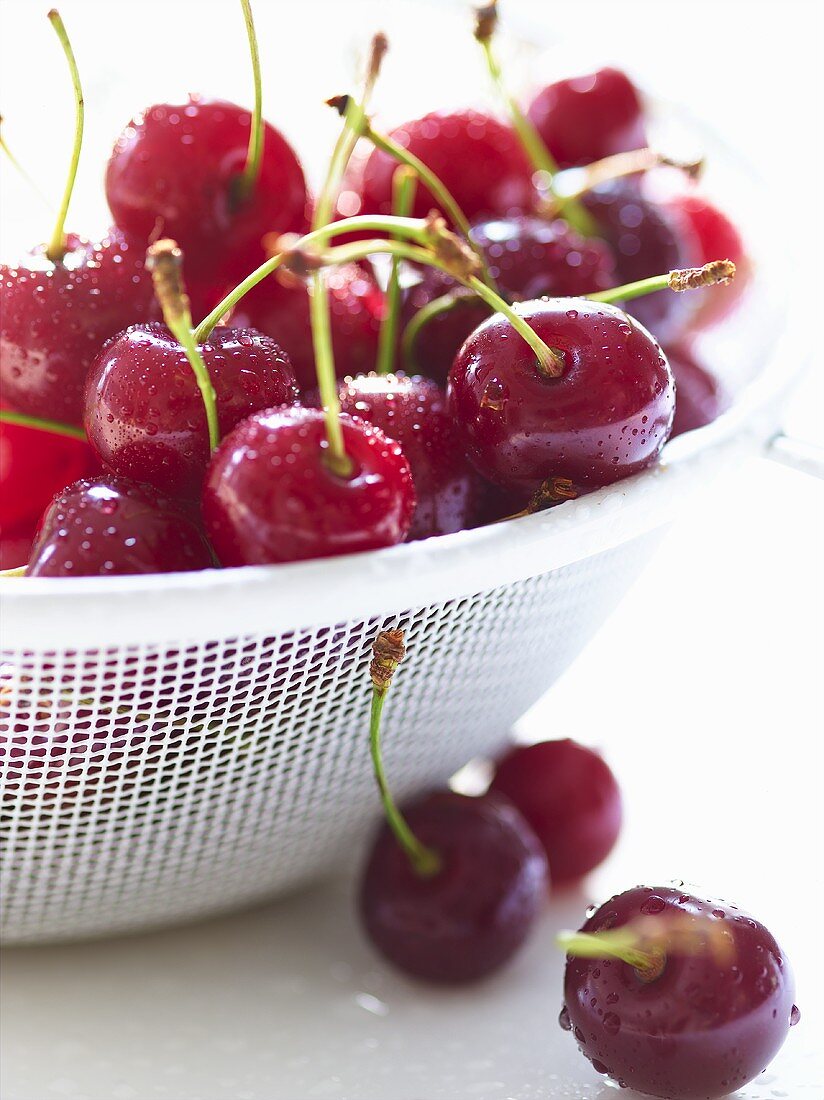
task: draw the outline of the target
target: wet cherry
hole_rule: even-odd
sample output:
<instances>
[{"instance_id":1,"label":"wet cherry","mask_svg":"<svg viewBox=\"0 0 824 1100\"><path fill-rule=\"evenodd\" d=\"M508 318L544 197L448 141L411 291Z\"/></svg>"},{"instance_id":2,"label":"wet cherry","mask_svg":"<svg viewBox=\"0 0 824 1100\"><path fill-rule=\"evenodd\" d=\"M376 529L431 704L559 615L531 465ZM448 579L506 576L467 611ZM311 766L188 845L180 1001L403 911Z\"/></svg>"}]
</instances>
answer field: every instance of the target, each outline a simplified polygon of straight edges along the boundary
<instances>
[{"instance_id":1,"label":"wet cherry","mask_svg":"<svg viewBox=\"0 0 824 1100\"><path fill-rule=\"evenodd\" d=\"M694 350L687 344L681 343L667 348L666 355L672 370L676 388L675 414L670 438L704 426L714 421L730 406L731 398L721 381L699 361Z\"/></svg>"},{"instance_id":2,"label":"wet cherry","mask_svg":"<svg viewBox=\"0 0 824 1100\"><path fill-rule=\"evenodd\" d=\"M469 456L483 476L516 494L531 494L549 477L569 478L579 492L607 485L641 470L654 462L670 431L674 404L674 390L671 371L657 343L629 316L617 308L581 299L551 299L517 305L516 311L556 354L561 374L556 378L539 365L532 351L499 313L477 328L459 351L449 375L449 404Z\"/></svg>"},{"instance_id":3,"label":"wet cherry","mask_svg":"<svg viewBox=\"0 0 824 1100\"><path fill-rule=\"evenodd\" d=\"M113 575L186 571L206 568L213 564L210 549L197 520L189 509L163 496L153 489L112 475L77 481L57 495L42 517L27 570L27 576L40 577L108 576Z\"/></svg>"},{"instance_id":4,"label":"wet cherry","mask_svg":"<svg viewBox=\"0 0 824 1100\"><path fill-rule=\"evenodd\" d=\"M201 393L183 348L164 325L156 323L131 327L106 344L90 369L85 396L85 425L90 441L101 461L111 470L172 495L194 497L199 494L210 452L206 414ZM288 357L273 340L250 329L216 328L200 351L215 390L220 431L223 436L251 412L296 402L297 390Z\"/></svg>"},{"instance_id":5,"label":"wet cherry","mask_svg":"<svg viewBox=\"0 0 824 1100\"><path fill-rule=\"evenodd\" d=\"M620 792L613 773L600 754L569 739L565 739L512 748L497 764L490 789L507 797L523 815L544 847L549 863L551 880L554 885L576 881L603 862L615 844L621 827L622 809Z\"/></svg>"},{"instance_id":6,"label":"wet cherry","mask_svg":"<svg viewBox=\"0 0 824 1100\"><path fill-rule=\"evenodd\" d=\"M542 89L529 104L528 115L560 168L585 165L613 154L644 147L646 142L642 100L637 90L625 73L608 66L588 74L555 82Z\"/></svg>"},{"instance_id":7,"label":"wet cherry","mask_svg":"<svg viewBox=\"0 0 824 1100\"><path fill-rule=\"evenodd\" d=\"M794 1004L794 981L787 958L767 928L749 916L724 902L700 899L680 889L638 887L617 895L600 907L585 923L580 932L596 936L587 943L570 938L572 952L581 949L594 957L568 957L565 976L561 1026L573 1031L580 1049L597 1070L623 1085L665 1100L713 1100L738 1089L763 1071L782 1045L799 1014ZM637 929L639 957L606 951L606 939L620 929ZM604 937L605 951L598 953L598 933Z\"/></svg>"},{"instance_id":8,"label":"wet cherry","mask_svg":"<svg viewBox=\"0 0 824 1100\"><path fill-rule=\"evenodd\" d=\"M209 464L203 494L204 522L219 558L225 566L274 563L326 557L395 545L406 537L414 514L415 498L410 468L398 444L388 439L379 429L345 415L340 418L345 451L354 468L350 477L339 476L330 469L324 414L315 409L287 408L255 414L240 423L223 441Z\"/></svg>"}]
</instances>

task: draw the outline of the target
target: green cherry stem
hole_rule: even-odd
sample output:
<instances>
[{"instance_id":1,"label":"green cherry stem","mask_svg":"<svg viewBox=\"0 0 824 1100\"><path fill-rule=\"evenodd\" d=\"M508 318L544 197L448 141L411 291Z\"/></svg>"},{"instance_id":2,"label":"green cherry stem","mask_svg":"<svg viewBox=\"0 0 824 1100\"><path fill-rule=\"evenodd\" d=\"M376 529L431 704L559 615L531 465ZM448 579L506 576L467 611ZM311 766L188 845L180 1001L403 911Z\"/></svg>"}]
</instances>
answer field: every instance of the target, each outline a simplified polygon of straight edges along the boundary
<instances>
[{"instance_id":1,"label":"green cherry stem","mask_svg":"<svg viewBox=\"0 0 824 1100\"><path fill-rule=\"evenodd\" d=\"M611 155L585 166L567 169L562 175L565 180L577 181L574 187L557 191L541 203L541 212L549 217L563 213L564 205L577 200L597 186L625 177L646 172L658 167L666 167L677 169L693 182L700 177L704 166L703 158L688 161L675 159L646 146L640 149Z\"/></svg>"},{"instance_id":2,"label":"green cherry stem","mask_svg":"<svg viewBox=\"0 0 824 1100\"><path fill-rule=\"evenodd\" d=\"M393 370L399 320L401 291L399 278L401 259L395 255L392 259L385 299L385 312L380 331L376 368L377 374L386 374ZM409 166L399 166L393 175L393 214L400 217L409 217L413 208L417 176Z\"/></svg>"},{"instance_id":3,"label":"green cherry stem","mask_svg":"<svg viewBox=\"0 0 824 1100\"><path fill-rule=\"evenodd\" d=\"M647 278L586 296L589 300L609 304L628 301L664 289L680 292L728 283L734 278L736 271L735 264L729 260L716 260L700 267L673 270L667 273Z\"/></svg>"},{"instance_id":4,"label":"green cherry stem","mask_svg":"<svg viewBox=\"0 0 824 1100\"><path fill-rule=\"evenodd\" d=\"M165 324L181 345L194 375L204 403L208 429L210 450L214 450L220 441L216 396L212 382L197 345L197 341L193 334L189 300L184 288L182 272L183 260L182 252L173 240L163 239L151 245L147 252L146 264L152 275L155 295L161 307Z\"/></svg>"},{"instance_id":5,"label":"green cherry stem","mask_svg":"<svg viewBox=\"0 0 824 1100\"><path fill-rule=\"evenodd\" d=\"M249 139L246 161L240 183L240 198L245 199L252 195L259 177L264 144L264 134L262 108L262 84L259 49L250 0L241 0L241 4L248 40L254 87L254 105L251 119Z\"/></svg>"},{"instance_id":6,"label":"green cherry stem","mask_svg":"<svg viewBox=\"0 0 824 1100\"><path fill-rule=\"evenodd\" d=\"M3 570L0 570L0 578L12 578L23 577L26 573L27 565Z\"/></svg>"},{"instance_id":7,"label":"green cherry stem","mask_svg":"<svg viewBox=\"0 0 824 1100\"><path fill-rule=\"evenodd\" d=\"M468 297L475 298L474 294L465 292L459 293L449 293L429 302L416 312L405 327L401 337L401 358L405 368L413 372L417 370L417 362L415 348L421 332L430 322L460 306Z\"/></svg>"},{"instance_id":8,"label":"green cherry stem","mask_svg":"<svg viewBox=\"0 0 824 1100\"><path fill-rule=\"evenodd\" d=\"M81 83L75 57L62 19L57 11L53 9L48 12L48 16L63 49L69 68L75 101L75 124L74 141L66 185L59 210L56 225L46 250L47 258L54 263L60 263L65 255L65 238L64 233L65 223L76 177L83 137L84 121L84 101Z\"/></svg>"},{"instance_id":9,"label":"green cherry stem","mask_svg":"<svg viewBox=\"0 0 824 1100\"><path fill-rule=\"evenodd\" d=\"M631 966L644 981L652 981L659 977L663 971L667 956L661 948L656 949L650 946L641 948L638 934L631 928L626 927L591 933L576 931L567 931L559 933L556 939L558 946L570 956L596 959L617 958Z\"/></svg>"},{"instance_id":10,"label":"green cherry stem","mask_svg":"<svg viewBox=\"0 0 824 1100\"><path fill-rule=\"evenodd\" d=\"M86 442L87 438L85 431L79 427L61 422L18 413L8 409L0 409L0 422L26 427Z\"/></svg>"},{"instance_id":11,"label":"green cherry stem","mask_svg":"<svg viewBox=\"0 0 824 1100\"><path fill-rule=\"evenodd\" d=\"M440 871L441 861L436 852L422 844L414 834L396 804L389 788L384 771L380 743L380 726L384 703L395 671L405 654L403 630L389 630L380 632L373 646L373 659L370 666L370 674L373 686L370 720L370 749L374 772L387 821L398 843L408 857L416 873L424 877L432 876Z\"/></svg>"},{"instance_id":12,"label":"green cherry stem","mask_svg":"<svg viewBox=\"0 0 824 1100\"><path fill-rule=\"evenodd\" d=\"M0 151L8 160L12 166L33 192L48 209L53 209L53 205L40 189L36 182L14 155L2 134L3 117L0 115Z\"/></svg>"}]
</instances>

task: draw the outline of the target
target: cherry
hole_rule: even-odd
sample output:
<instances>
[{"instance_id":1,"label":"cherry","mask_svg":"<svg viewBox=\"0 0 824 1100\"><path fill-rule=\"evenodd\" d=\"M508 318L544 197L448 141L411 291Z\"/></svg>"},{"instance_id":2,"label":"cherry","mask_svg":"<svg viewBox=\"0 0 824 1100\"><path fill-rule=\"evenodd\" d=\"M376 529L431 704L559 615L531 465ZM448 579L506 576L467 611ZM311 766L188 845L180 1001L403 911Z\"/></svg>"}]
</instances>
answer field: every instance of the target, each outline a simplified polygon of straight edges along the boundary
<instances>
[{"instance_id":1,"label":"cherry","mask_svg":"<svg viewBox=\"0 0 824 1100\"><path fill-rule=\"evenodd\" d=\"M645 147L646 141L642 101L637 89L623 71L607 67L588 74L555 82L539 91L528 107L528 115L557 164L561 169L587 164L613 154Z\"/></svg>"},{"instance_id":2,"label":"cherry","mask_svg":"<svg viewBox=\"0 0 824 1100\"><path fill-rule=\"evenodd\" d=\"M474 519L479 499L480 479L463 455L457 434L447 409L445 395L432 379L372 373L343 381L339 391L340 405L343 412L368 421L399 443L411 469L417 503L408 536L409 541L466 529Z\"/></svg>"},{"instance_id":3,"label":"cherry","mask_svg":"<svg viewBox=\"0 0 824 1100\"><path fill-rule=\"evenodd\" d=\"M178 241L200 281L219 274L232 283L265 259L262 239L268 232L302 232L306 227L308 194L302 169L294 151L276 128L264 123L263 151L258 176L251 194L244 198L238 190L247 156L251 118L250 112L229 102L190 96L185 103L153 105L134 118L118 138L106 170L106 196L115 221L144 244L158 236L169 236Z\"/></svg>"},{"instance_id":4,"label":"cherry","mask_svg":"<svg viewBox=\"0 0 824 1100\"><path fill-rule=\"evenodd\" d=\"M615 307L577 298L530 301L515 310L557 355L557 378L537 362L533 351L517 338L502 315L494 315L475 330L458 353L449 375L449 403L470 459L486 478L517 494L530 495L549 477L569 478L578 491L604 486L637 472L654 462L670 431L674 405L674 390L671 371L657 343L629 316Z\"/></svg>"},{"instance_id":5,"label":"cherry","mask_svg":"<svg viewBox=\"0 0 824 1100\"><path fill-rule=\"evenodd\" d=\"M326 278L336 372L341 378L370 370L375 365L383 306L383 295L371 273L358 264L346 264L328 271ZM262 281L244 297L233 317L233 323L254 328L273 337L287 351L301 388L307 388L314 384L315 360L310 319L310 287L296 283L286 285L271 277Z\"/></svg>"},{"instance_id":6,"label":"cherry","mask_svg":"<svg viewBox=\"0 0 824 1100\"><path fill-rule=\"evenodd\" d=\"M208 426L202 396L183 347L164 325L155 323L130 327L105 345L89 371L85 399L85 424L89 439L101 461L115 473L149 484L165 494L194 497L199 493L210 454ZM297 401L297 390L288 357L273 340L250 329L215 328L207 342L198 346L215 391L220 434L225 434L250 413Z\"/></svg>"},{"instance_id":7,"label":"cherry","mask_svg":"<svg viewBox=\"0 0 824 1100\"><path fill-rule=\"evenodd\" d=\"M567 960L561 1025L574 1033L580 1049L597 1070L623 1085L666 1100L712 1100L737 1089L758 1075L776 1054L799 1015L794 1003L794 982L787 958L768 930L750 916L723 902L700 899L680 889L638 887L615 896L592 914L578 933L564 938L573 955Z\"/></svg>"},{"instance_id":8,"label":"cherry","mask_svg":"<svg viewBox=\"0 0 824 1100\"><path fill-rule=\"evenodd\" d=\"M0 570L17 570L23 568L29 559L33 542L35 530L34 525L26 524L9 531L5 529L0 530Z\"/></svg>"},{"instance_id":9,"label":"cherry","mask_svg":"<svg viewBox=\"0 0 824 1100\"><path fill-rule=\"evenodd\" d=\"M387 785L380 750L380 718L393 674L405 654L403 630L389 630L377 635L370 670L373 686L370 743L373 765L386 817L370 851L359 889L359 911L366 934L381 953L404 972L431 982L451 984L469 982L486 976L508 961L524 941L544 900L547 887L546 862L540 845L519 813L503 797L472 798L446 790L430 793L399 812Z\"/></svg>"},{"instance_id":10,"label":"cherry","mask_svg":"<svg viewBox=\"0 0 824 1100\"><path fill-rule=\"evenodd\" d=\"M553 885L577 881L602 862L613 848L621 827L622 809L620 792L613 773L599 754L569 739L564 739L513 748L498 762L490 789L507 797L524 816L546 851Z\"/></svg>"},{"instance_id":11,"label":"cherry","mask_svg":"<svg viewBox=\"0 0 824 1100\"><path fill-rule=\"evenodd\" d=\"M211 552L197 521L185 507L163 496L154 489L111 475L76 481L57 495L42 517L26 574L35 577L99 576L184 571L207 568L213 564Z\"/></svg>"},{"instance_id":12,"label":"cherry","mask_svg":"<svg viewBox=\"0 0 824 1100\"><path fill-rule=\"evenodd\" d=\"M406 537L414 514L415 500L411 471L400 447L377 428L344 415L339 418L345 452L352 465L351 477L338 474L331 468L324 416L319 410L291 408L256 413L240 423L221 443L208 468L203 495L204 523L220 560L226 566L273 563L333 556L394 545Z\"/></svg>"},{"instance_id":13,"label":"cherry","mask_svg":"<svg viewBox=\"0 0 824 1100\"><path fill-rule=\"evenodd\" d=\"M621 177L597 185L582 196L582 203L597 221L602 236L614 251L616 276L622 282L633 282L664 271L687 267L698 262L698 247L686 222L643 196L637 177ZM684 297L657 292L632 303L629 311L659 339L665 341L684 328L686 321L694 309ZM723 251L710 258L727 255Z\"/></svg>"},{"instance_id":14,"label":"cherry","mask_svg":"<svg viewBox=\"0 0 824 1100\"><path fill-rule=\"evenodd\" d=\"M697 360L695 353L688 345L682 343L667 348L666 355L673 373L676 389L675 413L670 438L704 426L714 421L728 408L731 402L730 396L719 379Z\"/></svg>"}]
</instances>

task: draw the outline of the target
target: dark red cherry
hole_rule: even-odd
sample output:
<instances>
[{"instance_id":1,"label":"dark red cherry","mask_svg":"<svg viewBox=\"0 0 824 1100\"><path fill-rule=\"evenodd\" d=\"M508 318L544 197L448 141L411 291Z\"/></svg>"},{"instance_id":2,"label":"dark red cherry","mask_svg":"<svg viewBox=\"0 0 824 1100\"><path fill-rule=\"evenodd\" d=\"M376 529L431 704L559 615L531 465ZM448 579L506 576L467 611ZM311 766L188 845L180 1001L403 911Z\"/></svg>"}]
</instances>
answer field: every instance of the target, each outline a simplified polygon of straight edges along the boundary
<instances>
[{"instance_id":1,"label":"dark red cherry","mask_svg":"<svg viewBox=\"0 0 824 1100\"><path fill-rule=\"evenodd\" d=\"M472 798L445 790L422 797L402 810L415 837L439 856L442 865L434 875L424 876L415 870L386 823L381 828L371 851L360 887L360 914L368 938L389 961L405 972L428 981L449 984L475 981L492 973L508 961L525 940L545 901L547 886L546 862L542 849L522 817L506 800L491 796Z\"/></svg>"},{"instance_id":2,"label":"dark red cherry","mask_svg":"<svg viewBox=\"0 0 824 1100\"><path fill-rule=\"evenodd\" d=\"M57 495L42 517L26 574L35 577L101 576L185 571L208 568L214 562L205 536L190 509L163 496L150 487L111 475L77 481Z\"/></svg>"},{"instance_id":3,"label":"dark red cherry","mask_svg":"<svg viewBox=\"0 0 824 1100\"><path fill-rule=\"evenodd\" d=\"M328 446L323 412L295 407L256 413L240 423L223 441L210 462L203 491L203 519L220 561L227 566L274 563L327 557L395 545L407 536L414 512L415 498L410 467L399 445L373 426L344 415L341 419L345 450L354 467L348 479L332 472L327 463Z\"/></svg>"},{"instance_id":4,"label":"dark red cherry","mask_svg":"<svg viewBox=\"0 0 824 1100\"><path fill-rule=\"evenodd\" d=\"M546 296L580 296L613 287L617 283L610 248L602 241L584 238L559 218L551 221L529 215L478 223L471 229L472 238L482 249L491 275L503 295L510 301L526 301ZM455 354L465 339L489 314L489 310L475 298L461 298L455 307L435 318L422 328L414 349L416 362L423 373L444 383ZM418 309L456 288L455 281L437 269L425 268L418 280L405 288L402 321L407 324Z\"/></svg>"},{"instance_id":5,"label":"dark red cherry","mask_svg":"<svg viewBox=\"0 0 824 1100\"><path fill-rule=\"evenodd\" d=\"M579 1048L596 1069L622 1085L665 1100L713 1100L736 1090L761 1073L777 1053L800 1014L794 1004L794 980L787 958L769 931L755 919L724 902L700 899L677 888L636 887L610 899L587 920L580 931L591 933L617 929L640 919L651 936L659 923L665 940L670 937L659 976L650 978L619 958L569 958L566 967L561 1025L574 1032ZM707 934L708 921L716 936ZM689 943L691 929L697 942Z\"/></svg>"},{"instance_id":6,"label":"dark red cherry","mask_svg":"<svg viewBox=\"0 0 824 1100\"><path fill-rule=\"evenodd\" d=\"M374 367L377 355L378 339L384 307L384 297L373 276L360 265L349 264L327 270L333 351L337 375L343 377L369 371ZM232 323L255 328L274 338L288 353L301 389L307 389L316 384L315 361L310 320L310 289L303 285L284 285L272 277L265 279L244 297L233 315Z\"/></svg>"},{"instance_id":7,"label":"dark red cherry","mask_svg":"<svg viewBox=\"0 0 824 1100\"><path fill-rule=\"evenodd\" d=\"M512 748L497 764L490 790L507 796L525 818L544 847L549 863L551 880L554 885L576 881L600 864L613 848L621 827L622 809L620 792L613 773L599 754L569 739L565 739Z\"/></svg>"},{"instance_id":8,"label":"dark red cherry","mask_svg":"<svg viewBox=\"0 0 824 1100\"><path fill-rule=\"evenodd\" d=\"M684 343L666 348L666 355L672 370L676 388L675 413L670 438L704 426L718 418L731 405L731 397L718 377L699 362L693 349Z\"/></svg>"},{"instance_id":9,"label":"dark red cherry","mask_svg":"<svg viewBox=\"0 0 824 1100\"><path fill-rule=\"evenodd\" d=\"M72 424L82 422L82 397L87 369L105 340L131 324L147 321L158 315L151 279L145 268L145 248L114 229L98 244L91 244L74 235L67 236L64 260L54 264L45 254L45 245L35 250L16 266L0 265L0 378L4 402L19 412Z\"/></svg>"},{"instance_id":10,"label":"dark red cherry","mask_svg":"<svg viewBox=\"0 0 824 1100\"><path fill-rule=\"evenodd\" d=\"M624 72L608 66L588 74L555 82L539 91L528 108L528 115L559 167L564 168L588 164L613 154L645 147L646 141L642 101L637 89Z\"/></svg>"},{"instance_id":11,"label":"dark red cherry","mask_svg":"<svg viewBox=\"0 0 824 1100\"><path fill-rule=\"evenodd\" d=\"M460 441L447 408L445 394L432 379L391 374L371 374L348 379L341 385L339 393L342 411L365 420L379 428L390 438L399 443L411 469L417 504L408 536L410 540L455 532L471 526L479 503L480 478L464 456Z\"/></svg>"},{"instance_id":12,"label":"dark red cherry","mask_svg":"<svg viewBox=\"0 0 824 1100\"><path fill-rule=\"evenodd\" d=\"M157 323L131 327L106 344L89 371L85 399L85 428L99 459L113 472L153 486L163 493L194 498L199 494L210 453L206 415L202 396L183 348L164 325ZM297 401L297 390L288 357L273 340L252 330L218 327L199 348L216 393L220 431L223 436L250 413Z\"/></svg>"},{"instance_id":13,"label":"dark red cherry","mask_svg":"<svg viewBox=\"0 0 824 1100\"><path fill-rule=\"evenodd\" d=\"M27 524L10 530L0 529L0 570L18 569L25 566L29 559L35 531L35 525Z\"/></svg>"},{"instance_id":14,"label":"dark red cherry","mask_svg":"<svg viewBox=\"0 0 824 1100\"><path fill-rule=\"evenodd\" d=\"M686 221L646 198L642 193L638 179L627 177L606 182L585 193L582 201L597 222L603 237L613 250L617 283L621 285L698 263L699 250ZM658 339L666 341L682 330L696 307L691 294L673 294L665 289L634 300L628 306L629 311ZM710 259L727 258L716 255Z\"/></svg>"},{"instance_id":15,"label":"dark red cherry","mask_svg":"<svg viewBox=\"0 0 824 1100\"><path fill-rule=\"evenodd\" d=\"M116 223L143 242L165 236L175 239L186 255L188 269L201 282L218 272L230 283L247 274L265 258L261 239L269 232L301 232L307 227L306 210L308 195L302 168L294 151L277 129L265 123L260 173L252 194L243 198L238 187L247 157L251 112L228 102L191 96L183 104L156 104L135 117L118 137L106 170L106 196Z\"/></svg>"},{"instance_id":16,"label":"dark red cherry","mask_svg":"<svg viewBox=\"0 0 824 1100\"><path fill-rule=\"evenodd\" d=\"M532 180L534 171L513 129L495 118L471 109L450 112L435 112L403 124L392 131L390 137L421 160L441 180L469 221L519 212L534 207L535 191ZM392 206L392 179L398 163L384 151L374 149L351 178L342 196L341 213L347 216L368 213L390 214ZM428 189L419 185L416 191L413 213L414 217L424 217L438 205Z\"/></svg>"},{"instance_id":17,"label":"dark red cherry","mask_svg":"<svg viewBox=\"0 0 824 1100\"><path fill-rule=\"evenodd\" d=\"M521 304L516 310L562 361L561 377L552 377L540 368L533 351L500 314L493 315L470 336L457 355L449 377L449 404L470 458L484 477L513 493L528 496L550 477L569 478L579 492L604 486L644 469L655 461L669 433L673 414L674 390L671 371L657 343L633 319L617 308L581 299L556 299Z\"/></svg>"}]
</instances>

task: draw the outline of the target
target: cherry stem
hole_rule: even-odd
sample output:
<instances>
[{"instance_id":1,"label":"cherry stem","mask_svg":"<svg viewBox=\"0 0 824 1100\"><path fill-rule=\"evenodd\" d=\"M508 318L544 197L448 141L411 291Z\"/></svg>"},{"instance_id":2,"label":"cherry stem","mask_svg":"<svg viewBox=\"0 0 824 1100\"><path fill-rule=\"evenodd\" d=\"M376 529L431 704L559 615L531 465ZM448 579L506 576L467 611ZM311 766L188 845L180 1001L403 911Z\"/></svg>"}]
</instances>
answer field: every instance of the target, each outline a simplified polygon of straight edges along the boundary
<instances>
[{"instance_id":1,"label":"cherry stem","mask_svg":"<svg viewBox=\"0 0 824 1100\"><path fill-rule=\"evenodd\" d=\"M0 570L0 578L4 577L11 578L22 577L26 575L27 566L23 566L2 570Z\"/></svg>"},{"instance_id":2,"label":"cherry stem","mask_svg":"<svg viewBox=\"0 0 824 1100\"><path fill-rule=\"evenodd\" d=\"M211 378L202 358L193 334L189 300L184 287L182 271L183 263L183 254L175 242L168 239L162 239L151 245L147 251L146 264L152 275L155 295L161 307L165 323L182 347L194 375L203 400L207 421L210 450L214 450L220 442L220 438L216 396Z\"/></svg>"},{"instance_id":3,"label":"cherry stem","mask_svg":"<svg viewBox=\"0 0 824 1100\"><path fill-rule=\"evenodd\" d=\"M502 68L493 47L493 39L498 19L497 4L493 2L476 10L475 37L483 51L489 73L501 100L505 106L511 122L525 152L535 168L542 175L541 186L553 197L553 201L563 206L563 215L570 225L584 236L598 236L598 225L587 210L576 201L575 197L559 198L555 195L553 181L559 169L557 163L536 128L507 88Z\"/></svg>"},{"instance_id":4,"label":"cherry stem","mask_svg":"<svg viewBox=\"0 0 824 1100\"><path fill-rule=\"evenodd\" d=\"M526 507L515 513L495 521L497 523L505 522L511 519L521 518L547 510L555 505L576 499L579 494L573 483L570 479L561 477L552 477L543 481L539 487L535 490Z\"/></svg>"},{"instance_id":5,"label":"cherry stem","mask_svg":"<svg viewBox=\"0 0 824 1100\"><path fill-rule=\"evenodd\" d=\"M569 191L554 191L550 198L541 204L541 213L547 216L564 216L567 203L579 200L582 196L597 186L624 177L646 172L658 167L669 167L682 171L690 180L698 180L704 166L703 158L690 161L683 161L672 158L650 148L642 148L609 156L583 167L567 169L563 174L566 178L582 181Z\"/></svg>"},{"instance_id":6,"label":"cherry stem","mask_svg":"<svg viewBox=\"0 0 824 1100\"><path fill-rule=\"evenodd\" d=\"M55 227L46 251L47 258L54 263L60 263L65 255L65 245L64 228L76 177L82 143L84 124L84 101L81 83L75 57L62 19L57 11L53 9L48 12L48 17L58 37L68 63L75 99L75 132L68 176Z\"/></svg>"},{"instance_id":7,"label":"cherry stem","mask_svg":"<svg viewBox=\"0 0 824 1100\"><path fill-rule=\"evenodd\" d=\"M260 60L258 43L250 0L241 0L244 20L247 32L254 87L254 103L250 126L249 140L246 160L240 183L239 193L241 199L246 199L252 194L259 178L264 144L264 134L262 108L262 86Z\"/></svg>"},{"instance_id":8,"label":"cherry stem","mask_svg":"<svg viewBox=\"0 0 824 1100\"><path fill-rule=\"evenodd\" d=\"M642 941L638 933L627 926L593 933L577 931L568 931L559 933L555 941L569 956L589 958L617 958L631 966L642 980L648 982L660 977L666 961L666 955L663 948L649 946L645 949L639 946Z\"/></svg>"},{"instance_id":9,"label":"cherry stem","mask_svg":"<svg viewBox=\"0 0 824 1100\"><path fill-rule=\"evenodd\" d=\"M43 193L33 178L16 158L2 135L2 129L3 119L0 115L0 150L6 157L12 166L31 189L36 196L42 201L47 208L52 209L52 204Z\"/></svg>"},{"instance_id":10,"label":"cherry stem","mask_svg":"<svg viewBox=\"0 0 824 1100\"><path fill-rule=\"evenodd\" d=\"M472 292L468 293L464 290L460 293L448 293L429 302L416 312L405 327L401 337L401 357L406 369L411 370L417 370L417 361L415 351L415 346L422 330L432 321L458 307L469 298L476 298Z\"/></svg>"},{"instance_id":11,"label":"cherry stem","mask_svg":"<svg viewBox=\"0 0 824 1100\"><path fill-rule=\"evenodd\" d=\"M381 327L376 364L377 374L386 374L391 372L394 366L395 352L399 322L401 289L399 279L401 259L393 255L385 296L385 312ZM413 208L417 176L410 167L401 166L396 169L393 178L393 199L392 212L396 217L409 217Z\"/></svg>"},{"instance_id":12,"label":"cherry stem","mask_svg":"<svg viewBox=\"0 0 824 1100\"><path fill-rule=\"evenodd\" d=\"M727 260L716 260L699 267L673 270L665 274L650 277L586 296L589 300L608 304L627 301L664 289L668 289L679 292L719 285L727 285L735 276L736 270L734 262Z\"/></svg>"},{"instance_id":13,"label":"cherry stem","mask_svg":"<svg viewBox=\"0 0 824 1100\"><path fill-rule=\"evenodd\" d=\"M373 646L373 659L370 667L373 689L370 719L370 749L374 772L387 821L398 843L409 859L415 872L423 877L430 877L438 873L441 867L441 861L437 852L423 845L414 834L396 804L389 788L383 766L380 742L380 723L384 704L395 670L405 654L403 642L404 634L400 629L380 632Z\"/></svg>"},{"instance_id":14,"label":"cherry stem","mask_svg":"<svg viewBox=\"0 0 824 1100\"><path fill-rule=\"evenodd\" d=\"M0 409L0 422L26 427L86 442L87 438L85 431L79 427L61 422L20 413L5 409Z\"/></svg>"}]
</instances>

